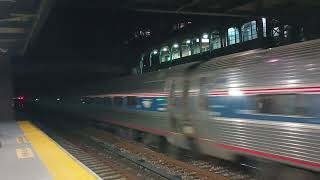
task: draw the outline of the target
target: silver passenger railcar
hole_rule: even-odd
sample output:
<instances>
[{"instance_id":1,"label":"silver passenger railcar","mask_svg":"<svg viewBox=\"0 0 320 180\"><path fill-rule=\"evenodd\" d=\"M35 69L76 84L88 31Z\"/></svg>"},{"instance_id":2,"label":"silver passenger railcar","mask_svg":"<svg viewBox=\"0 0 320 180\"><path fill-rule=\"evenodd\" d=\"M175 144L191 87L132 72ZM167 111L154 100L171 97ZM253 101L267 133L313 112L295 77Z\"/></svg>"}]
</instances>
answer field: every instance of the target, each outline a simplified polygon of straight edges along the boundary
<instances>
[{"instance_id":1,"label":"silver passenger railcar","mask_svg":"<svg viewBox=\"0 0 320 180\"><path fill-rule=\"evenodd\" d=\"M87 95L79 102L72 101L64 103L64 108L74 112L101 122L127 128L140 132L152 134L165 139L170 143L182 148L195 149L203 153L229 160L235 160L240 157L251 158L257 158L319 172L320 168L320 105L320 40L314 40L275 48L254 50L216 58L203 63L197 62L176 66L168 69L120 79L107 83L101 91Z\"/></svg>"}]
</instances>

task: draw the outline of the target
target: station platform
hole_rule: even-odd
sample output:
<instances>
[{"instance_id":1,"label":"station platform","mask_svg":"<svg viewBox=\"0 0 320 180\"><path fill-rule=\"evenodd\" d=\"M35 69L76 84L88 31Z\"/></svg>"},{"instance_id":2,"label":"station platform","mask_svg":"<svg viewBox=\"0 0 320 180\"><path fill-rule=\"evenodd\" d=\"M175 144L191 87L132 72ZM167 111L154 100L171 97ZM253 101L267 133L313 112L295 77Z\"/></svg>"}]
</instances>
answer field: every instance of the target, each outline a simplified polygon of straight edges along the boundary
<instances>
[{"instance_id":1,"label":"station platform","mask_svg":"<svg viewBox=\"0 0 320 180\"><path fill-rule=\"evenodd\" d=\"M68 153L53 140L38 128L28 121L0 121L0 180L52 180L87 180L100 179L99 177L78 161Z\"/></svg>"}]
</instances>

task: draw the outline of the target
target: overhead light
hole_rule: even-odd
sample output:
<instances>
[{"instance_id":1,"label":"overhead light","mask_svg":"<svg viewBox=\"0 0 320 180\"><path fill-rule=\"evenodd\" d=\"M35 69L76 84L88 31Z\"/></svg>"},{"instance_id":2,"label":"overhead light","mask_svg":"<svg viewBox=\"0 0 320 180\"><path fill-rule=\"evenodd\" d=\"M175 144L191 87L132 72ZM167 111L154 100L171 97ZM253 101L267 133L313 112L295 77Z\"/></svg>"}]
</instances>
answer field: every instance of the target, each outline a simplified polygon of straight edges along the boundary
<instances>
[{"instance_id":1,"label":"overhead light","mask_svg":"<svg viewBox=\"0 0 320 180\"><path fill-rule=\"evenodd\" d=\"M158 52L159 51L155 50L154 49L153 54L157 54Z\"/></svg>"},{"instance_id":2,"label":"overhead light","mask_svg":"<svg viewBox=\"0 0 320 180\"><path fill-rule=\"evenodd\" d=\"M199 42L199 38L198 39L197 37L196 42Z\"/></svg>"},{"instance_id":3,"label":"overhead light","mask_svg":"<svg viewBox=\"0 0 320 180\"><path fill-rule=\"evenodd\" d=\"M167 51L169 50L165 47L161 50L166 51Z\"/></svg>"},{"instance_id":4,"label":"overhead light","mask_svg":"<svg viewBox=\"0 0 320 180\"><path fill-rule=\"evenodd\" d=\"M205 39L208 39L208 34L203 34L203 36L201 36Z\"/></svg>"},{"instance_id":5,"label":"overhead light","mask_svg":"<svg viewBox=\"0 0 320 180\"><path fill-rule=\"evenodd\" d=\"M62 99L58 98L57 97L57 101L60 101Z\"/></svg>"},{"instance_id":6,"label":"overhead light","mask_svg":"<svg viewBox=\"0 0 320 180\"><path fill-rule=\"evenodd\" d=\"M173 46L174 48L178 48L180 46L178 44L174 44Z\"/></svg>"},{"instance_id":7,"label":"overhead light","mask_svg":"<svg viewBox=\"0 0 320 180\"><path fill-rule=\"evenodd\" d=\"M189 40L187 40L186 43L189 44L192 42Z\"/></svg>"}]
</instances>

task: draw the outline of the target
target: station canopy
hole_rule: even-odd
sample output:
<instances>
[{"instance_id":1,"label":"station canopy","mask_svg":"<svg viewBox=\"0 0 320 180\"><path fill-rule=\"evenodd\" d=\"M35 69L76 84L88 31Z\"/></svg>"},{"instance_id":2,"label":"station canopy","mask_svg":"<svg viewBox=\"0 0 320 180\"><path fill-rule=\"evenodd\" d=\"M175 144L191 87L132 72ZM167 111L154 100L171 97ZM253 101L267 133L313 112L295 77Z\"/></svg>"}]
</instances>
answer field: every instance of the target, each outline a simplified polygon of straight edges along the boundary
<instances>
[{"instance_id":1,"label":"station canopy","mask_svg":"<svg viewBox=\"0 0 320 180\"><path fill-rule=\"evenodd\" d=\"M12 55L22 55L26 50L31 45L43 24L45 22L51 7L55 0L0 0L0 53L6 53Z\"/></svg>"}]
</instances>

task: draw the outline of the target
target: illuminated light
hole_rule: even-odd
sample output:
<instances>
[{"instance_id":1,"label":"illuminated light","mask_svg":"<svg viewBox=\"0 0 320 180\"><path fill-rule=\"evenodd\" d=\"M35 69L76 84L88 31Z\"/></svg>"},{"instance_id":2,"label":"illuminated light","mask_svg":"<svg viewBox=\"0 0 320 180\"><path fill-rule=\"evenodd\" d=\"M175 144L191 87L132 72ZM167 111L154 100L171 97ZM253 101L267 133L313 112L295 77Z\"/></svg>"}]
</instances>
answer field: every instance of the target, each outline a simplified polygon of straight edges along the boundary
<instances>
[{"instance_id":1,"label":"illuminated light","mask_svg":"<svg viewBox=\"0 0 320 180\"><path fill-rule=\"evenodd\" d=\"M180 46L178 44L174 44L173 46L174 48L178 48Z\"/></svg>"},{"instance_id":2,"label":"illuminated light","mask_svg":"<svg viewBox=\"0 0 320 180\"><path fill-rule=\"evenodd\" d=\"M157 54L158 52L159 51L155 50L154 49L153 54Z\"/></svg>"},{"instance_id":3,"label":"illuminated light","mask_svg":"<svg viewBox=\"0 0 320 180\"><path fill-rule=\"evenodd\" d=\"M230 88L228 92L229 95L232 96L243 96L243 92L238 88Z\"/></svg>"},{"instance_id":4,"label":"illuminated light","mask_svg":"<svg viewBox=\"0 0 320 180\"><path fill-rule=\"evenodd\" d=\"M277 59L272 59L267 61L267 62L272 63L280 61Z\"/></svg>"},{"instance_id":5,"label":"illuminated light","mask_svg":"<svg viewBox=\"0 0 320 180\"><path fill-rule=\"evenodd\" d=\"M203 39L208 39L209 35L208 37L208 34L203 34L202 38L203 36Z\"/></svg>"},{"instance_id":6,"label":"illuminated light","mask_svg":"<svg viewBox=\"0 0 320 180\"><path fill-rule=\"evenodd\" d=\"M204 43L209 43L209 39L202 39L201 41Z\"/></svg>"},{"instance_id":7,"label":"illuminated light","mask_svg":"<svg viewBox=\"0 0 320 180\"><path fill-rule=\"evenodd\" d=\"M58 98L57 97L57 101L60 101L62 99Z\"/></svg>"},{"instance_id":8,"label":"illuminated light","mask_svg":"<svg viewBox=\"0 0 320 180\"><path fill-rule=\"evenodd\" d=\"M40 101L40 99L36 98L35 101Z\"/></svg>"},{"instance_id":9,"label":"illuminated light","mask_svg":"<svg viewBox=\"0 0 320 180\"><path fill-rule=\"evenodd\" d=\"M187 40L186 43L189 44L192 42L189 40Z\"/></svg>"},{"instance_id":10,"label":"illuminated light","mask_svg":"<svg viewBox=\"0 0 320 180\"><path fill-rule=\"evenodd\" d=\"M168 51L168 49L166 47L161 50L165 51Z\"/></svg>"},{"instance_id":11,"label":"illuminated light","mask_svg":"<svg viewBox=\"0 0 320 180\"><path fill-rule=\"evenodd\" d=\"M198 39L197 37L196 42L199 42L199 38Z\"/></svg>"},{"instance_id":12,"label":"illuminated light","mask_svg":"<svg viewBox=\"0 0 320 180\"><path fill-rule=\"evenodd\" d=\"M266 18L264 16L262 19L263 23L266 23Z\"/></svg>"}]
</instances>

